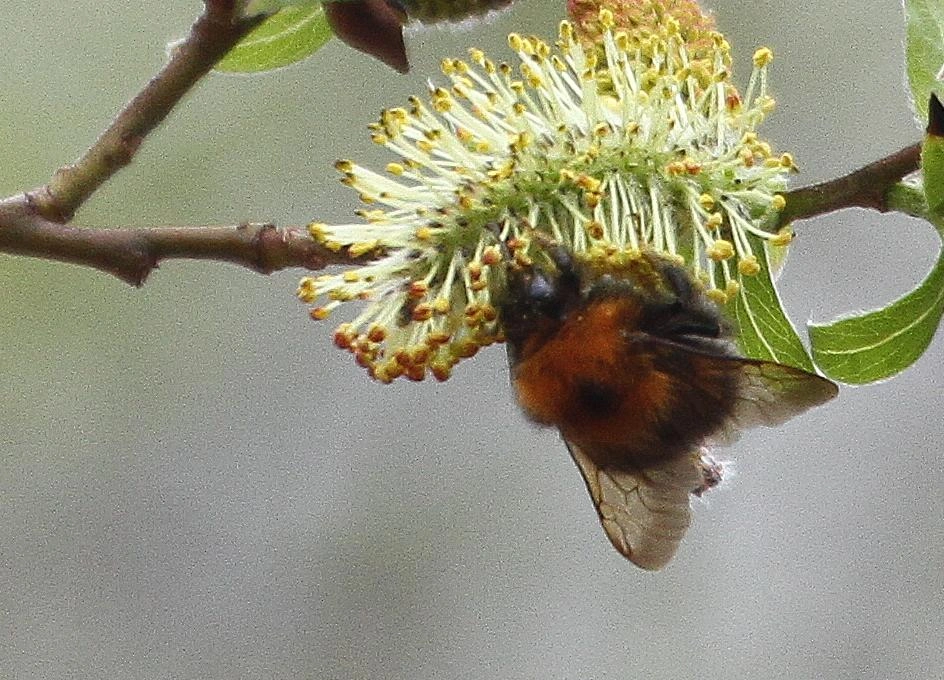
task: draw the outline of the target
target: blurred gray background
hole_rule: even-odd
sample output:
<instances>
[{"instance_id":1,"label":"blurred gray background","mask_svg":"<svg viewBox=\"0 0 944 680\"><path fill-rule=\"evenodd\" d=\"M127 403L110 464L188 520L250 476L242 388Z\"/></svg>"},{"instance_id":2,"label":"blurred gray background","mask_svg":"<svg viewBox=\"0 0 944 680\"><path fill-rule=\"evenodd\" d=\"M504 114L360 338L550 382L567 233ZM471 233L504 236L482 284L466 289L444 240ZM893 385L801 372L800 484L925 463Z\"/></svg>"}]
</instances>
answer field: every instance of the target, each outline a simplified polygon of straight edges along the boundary
<instances>
[{"instance_id":1,"label":"blurred gray background","mask_svg":"<svg viewBox=\"0 0 944 680\"><path fill-rule=\"evenodd\" d=\"M696 520L675 561L662 574L643 573L618 556L603 536L581 481L556 433L533 428L513 407L502 350L496 348L461 366L448 383L374 385L329 341L335 321L312 323L293 294L300 271L262 277L227 265L168 262L140 291L83 268L3 256L0 267L0 678L334 678L407 679L637 678L940 678L944 661L944 470L941 460L944 344L939 338L917 365L892 381L844 391L836 402L774 431L753 431L722 454L736 462L736 477L696 507ZM385 162L364 131L380 110L422 91L441 59L477 44L502 57L508 31L554 35L563 1L523 0L513 10L471 30L424 30L408 37L415 70L403 77L336 42L300 65L261 77L208 77L142 149L137 161L94 197L76 220L83 225L206 224L258 219L286 224L347 219L357 204L331 167L338 156ZM777 56L770 75L779 106L764 130L779 148L796 154L804 183L834 176L915 141L920 134L903 94L901 17L898 3L715 0L710 6L736 51L742 85L755 47L768 44ZM166 42L182 36L200 6L193 0L107 2L5 2L0 29L0 194L43 183L55 167L76 157L162 62ZM885 303L914 286L935 259L937 239L926 225L900 217L850 211L796 226L799 235L782 279L784 299L798 324Z\"/></svg>"}]
</instances>

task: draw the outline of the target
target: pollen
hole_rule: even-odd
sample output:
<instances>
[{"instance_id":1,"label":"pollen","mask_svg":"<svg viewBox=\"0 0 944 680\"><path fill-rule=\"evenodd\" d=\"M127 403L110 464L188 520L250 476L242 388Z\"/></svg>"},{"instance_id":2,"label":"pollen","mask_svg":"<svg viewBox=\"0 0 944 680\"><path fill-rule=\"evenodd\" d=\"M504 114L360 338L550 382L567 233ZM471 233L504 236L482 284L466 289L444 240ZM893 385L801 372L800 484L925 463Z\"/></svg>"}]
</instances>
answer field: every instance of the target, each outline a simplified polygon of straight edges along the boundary
<instances>
[{"instance_id":1,"label":"pollen","mask_svg":"<svg viewBox=\"0 0 944 680\"><path fill-rule=\"evenodd\" d=\"M760 272L761 268L756 256L752 255L741 258L738 262L738 272L745 276L755 276Z\"/></svg>"},{"instance_id":2,"label":"pollen","mask_svg":"<svg viewBox=\"0 0 944 680\"><path fill-rule=\"evenodd\" d=\"M698 198L698 202L701 207L706 211L710 211L714 209L716 203L714 197L710 194L706 193L702 193Z\"/></svg>"},{"instance_id":3,"label":"pollen","mask_svg":"<svg viewBox=\"0 0 944 680\"><path fill-rule=\"evenodd\" d=\"M773 60L773 53L769 48L763 47L756 50L753 56L753 63L756 68L763 68L769 65Z\"/></svg>"},{"instance_id":4,"label":"pollen","mask_svg":"<svg viewBox=\"0 0 944 680\"><path fill-rule=\"evenodd\" d=\"M295 295L303 302L310 303L315 301L318 296L317 288L314 279L311 277L303 277L300 282Z\"/></svg>"},{"instance_id":5,"label":"pollen","mask_svg":"<svg viewBox=\"0 0 944 680\"><path fill-rule=\"evenodd\" d=\"M774 236L770 240L771 245L782 247L790 245L794 238L794 233L790 227L784 227Z\"/></svg>"},{"instance_id":6,"label":"pollen","mask_svg":"<svg viewBox=\"0 0 944 680\"><path fill-rule=\"evenodd\" d=\"M706 291L706 295L711 301L720 306L724 305L729 301L729 297L726 292L716 288L712 288Z\"/></svg>"},{"instance_id":7,"label":"pollen","mask_svg":"<svg viewBox=\"0 0 944 680\"><path fill-rule=\"evenodd\" d=\"M492 62L480 49L469 50L468 61L447 58L440 66L446 82L428 86L427 100L410 96L406 106L387 108L369 128L370 138L393 156L378 172L347 159L334 164L343 182L371 207L357 210L352 224L310 223L307 232L316 243L359 260L330 275L302 278L295 293L317 320L342 307L352 315L335 331L334 341L380 382L449 378L458 362L505 338L498 303L505 298L509 270L548 262L547 244L555 243L602 270L627 265L644 250L656 251L690 269L711 299L722 304L738 295L740 277L756 275L762 265L752 251L759 238L773 246L787 246L793 235L789 230L769 231L764 220L783 209L787 175L797 169L791 155L776 152L756 131L774 104L767 90L767 70L773 55L766 47L756 51L747 89L740 93L732 80L730 47L722 35L706 29L690 30L690 19L667 10L659 23L627 21L620 11L603 10L577 25L561 22L556 43L515 33L507 38L517 62Z\"/></svg>"},{"instance_id":8,"label":"pollen","mask_svg":"<svg viewBox=\"0 0 944 680\"><path fill-rule=\"evenodd\" d=\"M714 261L719 262L730 259L735 256L735 250L733 245L730 241L722 239L718 239L710 246L707 253L709 258Z\"/></svg>"}]
</instances>

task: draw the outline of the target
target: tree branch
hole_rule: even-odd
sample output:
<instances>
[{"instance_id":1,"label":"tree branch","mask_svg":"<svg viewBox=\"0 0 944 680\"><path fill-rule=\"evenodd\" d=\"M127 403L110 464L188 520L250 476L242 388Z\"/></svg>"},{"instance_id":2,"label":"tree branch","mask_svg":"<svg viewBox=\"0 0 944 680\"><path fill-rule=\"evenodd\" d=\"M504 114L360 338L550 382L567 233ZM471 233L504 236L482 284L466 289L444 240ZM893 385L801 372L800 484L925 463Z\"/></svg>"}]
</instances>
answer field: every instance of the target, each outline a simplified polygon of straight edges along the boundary
<instances>
[{"instance_id":1,"label":"tree branch","mask_svg":"<svg viewBox=\"0 0 944 680\"><path fill-rule=\"evenodd\" d=\"M140 286L161 261L171 258L197 259L230 262L264 274L290 267L320 269L331 263L352 263L360 260L348 256L345 251L334 252L313 241L303 228L280 229L271 224L251 223L234 226L83 229L67 226L48 220L29 210L28 199L23 194L0 201L0 251L85 265L113 275L130 284Z\"/></svg>"},{"instance_id":2,"label":"tree branch","mask_svg":"<svg viewBox=\"0 0 944 680\"><path fill-rule=\"evenodd\" d=\"M786 196L786 206L780 216L780 224L787 224L795 220L804 219L850 207L862 207L884 212L888 211L888 192L905 176L919 169L921 145L915 144L856 170L844 176L789 192Z\"/></svg>"},{"instance_id":3,"label":"tree branch","mask_svg":"<svg viewBox=\"0 0 944 680\"><path fill-rule=\"evenodd\" d=\"M264 274L287 267L322 268L328 264L357 262L344 252L333 252L314 242L302 228L279 229L270 224L187 228L83 229L65 226L84 202L115 173L131 162L147 135L164 120L190 89L264 17L241 18L236 11L236 0L204 0L204 11L192 26L187 38L174 47L166 64L121 111L89 149L76 162L59 168L45 186L0 201L0 251L85 265L113 275L133 285L141 285L162 260L173 258L204 259L234 263ZM785 223L849 207L864 207L884 211L889 210L888 195L898 181L920 166L920 145L914 145L842 177L790 192L780 222Z\"/></svg>"},{"instance_id":4,"label":"tree branch","mask_svg":"<svg viewBox=\"0 0 944 680\"><path fill-rule=\"evenodd\" d=\"M77 210L112 175L131 162L145 137L168 116L183 97L235 44L264 18L243 19L237 15L235 0L205 0L203 13L194 23L187 38L173 48L167 63L118 114L111 124L75 163L59 168L45 186L0 201L0 252L43 258L84 265L109 273L132 285L140 286L161 261L171 258L201 259L230 262L264 274L288 267L319 269L330 263L358 261L314 242L303 228L280 229L271 224L244 224L236 226L105 229L83 229L66 226Z\"/></svg>"},{"instance_id":5,"label":"tree branch","mask_svg":"<svg viewBox=\"0 0 944 680\"><path fill-rule=\"evenodd\" d=\"M244 19L237 17L234 0L206 0L203 13L192 26L188 36L173 48L166 64L119 113L110 125L76 163L60 167L46 185L26 194L36 212L43 217L54 222L63 223L70 221L79 207L106 181L119 170L130 163L146 136L161 123L189 90L244 36L260 22L261 18Z\"/></svg>"}]
</instances>

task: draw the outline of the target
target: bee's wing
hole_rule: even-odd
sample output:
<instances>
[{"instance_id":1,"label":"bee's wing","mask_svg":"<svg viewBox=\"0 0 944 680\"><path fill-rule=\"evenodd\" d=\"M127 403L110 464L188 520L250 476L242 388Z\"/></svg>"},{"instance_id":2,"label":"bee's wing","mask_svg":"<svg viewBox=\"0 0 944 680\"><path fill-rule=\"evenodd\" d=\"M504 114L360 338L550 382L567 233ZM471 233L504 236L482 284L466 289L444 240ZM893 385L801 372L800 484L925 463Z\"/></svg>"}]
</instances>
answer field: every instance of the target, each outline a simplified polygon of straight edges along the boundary
<instances>
[{"instance_id":1,"label":"bee's wing","mask_svg":"<svg viewBox=\"0 0 944 680\"><path fill-rule=\"evenodd\" d=\"M777 426L809 409L827 402L838 394L838 386L830 380L796 367L758 359L747 358L727 353L730 347L728 343L696 335L686 335L670 339L650 335L650 342L687 352L708 356L719 363L719 372L729 371L723 364L737 364L739 375L739 387L735 405L722 430L711 437L712 442L725 444L736 440L739 431L758 426Z\"/></svg>"},{"instance_id":2,"label":"bee's wing","mask_svg":"<svg viewBox=\"0 0 944 680\"><path fill-rule=\"evenodd\" d=\"M568 448L583 476L607 537L618 551L638 566L648 570L660 570L672 559L691 521L689 494L705 485L704 469L699 452L673 458L643 470L628 470L599 466L579 447L568 442Z\"/></svg>"},{"instance_id":3,"label":"bee's wing","mask_svg":"<svg viewBox=\"0 0 944 680\"><path fill-rule=\"evenodd\" d=\"M825 378L791 366L760 360L740 358L731 358L740 364L741 383L735 408L724 429L711 439L720 443L728 443L735 439L739 431L757 426L777 426L813 407L823 404L838 395L838 386Z\"/></svg>"},{"instance_id":4,"label":"bee's wing","mask_svg":"<svg viewBox=\"0 0 944 680\"><path fill-rule=\"evenodd\" d=\"M625 469L598 465L586 451L568 441L568 448L583 476L607 537L618 551L641 568L652 570L661 569L672 559L691 521L690 494L699 494L717 483L717 466L700 451L668 459L644 469ZM733 440L739 430L758 425L775 426L836 396L839 388L830 381L797 368L765 361L732 357L718 357L718 361L735 361L740 365L741 381L737 403L726 427L712 439Z\"/></svg>"}]
</instances>

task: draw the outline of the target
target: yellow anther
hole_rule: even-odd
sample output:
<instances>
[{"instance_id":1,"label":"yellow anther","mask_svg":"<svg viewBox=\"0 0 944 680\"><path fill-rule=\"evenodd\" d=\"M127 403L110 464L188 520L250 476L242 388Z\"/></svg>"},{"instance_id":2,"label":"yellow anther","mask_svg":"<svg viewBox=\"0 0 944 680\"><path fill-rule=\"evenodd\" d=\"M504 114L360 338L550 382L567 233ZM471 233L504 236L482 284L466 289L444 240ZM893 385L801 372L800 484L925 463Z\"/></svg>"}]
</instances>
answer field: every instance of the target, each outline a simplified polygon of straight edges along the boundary
<instances>
[{"instance_id":1,"label":"yellow anther","mask_svg":"<svg viewBox=\"0 0 944 680\"><path fill-rule=\"evenodd\" d=\"M319 242L323 242L327 235L327 226L325 223L317 222L312 222L307 225L307 231L312 239Z\"/></svg>"},{"instance_id":2,"label":"yellow anther","mask_svg":"<svg viewBox=\"0 0 944 680\"><path fill-rule=\"evenodd\" d=\"M311 277L303 277L300 281L296 293L297 296L302 302L311 303L318 297L316 281Z\"/></svg>"},{"instance_id":3,"label":"yellow anther","mask_svg":"<svg viewBox=\"0 0 944 680\"><path fill-rule=\"evenodd\" d=\"M379 247L381 243L375 239L374 240L362 242L354 243L349 246L348 253L353 257L359 257L367 254L373 251Z\"/></svg>"},{"instance_id":4,"label":"yellow anther","mask_svg":"<svg viewBox=\"0 0 944 680\"><path fill-rule=\"evenodd\" d=\"M710 300L718 305L723 305L727 303L728 297L724 291L714 288L710 288L705 294Z\"/></svg>"},{"instance_id":5,"label":"yellow anther","mask_svg":"<svg viewBox=\"0 0 944 680\"><path fill-rule=\"evenodd\" d=\"M754 276L760 272L761 267L755 255L750 255L744 258L743 258L738 261L738 272L744 276Z\"/></svg>"},{"instance_id":6,"label":"yellow anther","mask_svg":"<svg viewBox=\"0 0 944 680\"><path fill-rule=\"evenodd\" d=\"M753 56L753 63L755 67L760 68L765 67L771 63L773 59L773 52L769 48L763 47L756 50Z\"/></svg>"},{"instance_id":7,"label":"yellow anther","mask_svg":"<svg viewBox=\"0 0 944 680\"><path fill-rule=\"evenodd\" d=\"M771 245L783 247L791 244L794 238L794 233L790 227L784 227L774 236L770 240Z\"/></svg>"},{"instance_id":8,"label":"yellow anther","mask_svg":"<svg viewBox=\"0 0 944 680\"><path fill-rule=\"evenodd\" d=\"M723 215L719 212L713 212L704 223L705 228L710 231L715 230L721 227L723 223Z\"/></svg>"},{"instance_id":9,"label":"yellow anther","mask_svg":"<svg viewBox=\"0 0 944 680\"><path fill-rule=\"evenodd\" d=\"M734 256L735 252L733 245L730 241L723 239L717 239L707 250L708 257L717 262L723 261L729 259Z\"/></svg>"}]
</instances>

